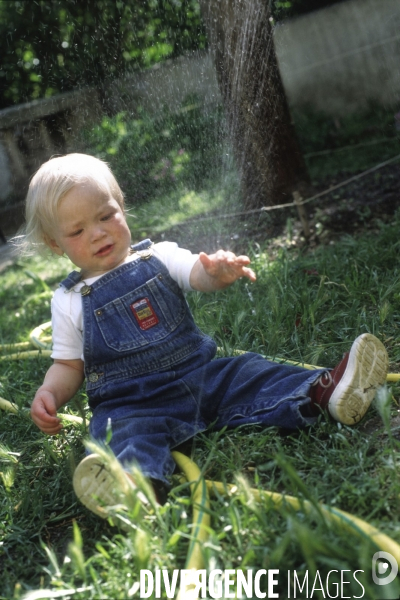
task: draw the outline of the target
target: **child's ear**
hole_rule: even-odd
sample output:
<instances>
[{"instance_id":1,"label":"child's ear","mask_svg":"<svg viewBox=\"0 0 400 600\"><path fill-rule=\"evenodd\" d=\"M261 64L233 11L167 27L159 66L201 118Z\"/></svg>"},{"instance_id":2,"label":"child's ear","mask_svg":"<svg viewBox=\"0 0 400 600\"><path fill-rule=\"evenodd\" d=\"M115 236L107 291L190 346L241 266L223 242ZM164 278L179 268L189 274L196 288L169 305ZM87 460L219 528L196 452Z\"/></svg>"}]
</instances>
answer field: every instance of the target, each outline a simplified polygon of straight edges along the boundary
<instances>
[{"instance_id":1,"label":"child's ear","mask_svg":"<svg viewBox=\"0 0 400 600\"><path fill-rule=\"evenodd\" d=\"M51 238L46 236L45 238L45 242L47 246L51 249L51 251L60 256L61 256L65 253L64 252L54 239Z\"/></svg>"}]
</instances>

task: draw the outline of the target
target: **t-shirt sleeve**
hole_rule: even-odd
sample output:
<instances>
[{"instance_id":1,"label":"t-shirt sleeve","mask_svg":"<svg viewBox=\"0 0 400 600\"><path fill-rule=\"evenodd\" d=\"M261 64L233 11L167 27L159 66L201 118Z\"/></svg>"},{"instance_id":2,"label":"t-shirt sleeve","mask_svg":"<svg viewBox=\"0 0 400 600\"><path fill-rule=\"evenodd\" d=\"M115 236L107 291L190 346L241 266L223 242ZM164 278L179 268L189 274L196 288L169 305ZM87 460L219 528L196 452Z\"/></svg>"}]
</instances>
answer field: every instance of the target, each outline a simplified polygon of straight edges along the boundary
<instances>
[{"instance_id":1,"label":"t-shirt sleeve","mask_svg":"<svg viewBox=\"0 0 400 600\"><path fill-rule=\"evenodd\" d=\"M80 295L75 299L72 292L66 294L64 288L59 288L54 294L51 305L52 317L52 327L53 345L51 357L55 359L73 360L74 359L82 359L83 351L83 332L78 323L74 318L73 301L80 301Z\"/></svg>"},{"instance_id":2,"label":"t-shirt sleeve","mask_svg":"<svg viewBox=\"0 0 400 600\"><path fill-rule=\"evenodd\" d=\"M188 250L181 248L174 242L161 242L154 245L154 253L166 266L171 276L177 283L182 290L187 291L193 291L193 289L190 285L190 274L194 265L198 259L198 254L193 254Z\"/></svg>"}]
</instances>

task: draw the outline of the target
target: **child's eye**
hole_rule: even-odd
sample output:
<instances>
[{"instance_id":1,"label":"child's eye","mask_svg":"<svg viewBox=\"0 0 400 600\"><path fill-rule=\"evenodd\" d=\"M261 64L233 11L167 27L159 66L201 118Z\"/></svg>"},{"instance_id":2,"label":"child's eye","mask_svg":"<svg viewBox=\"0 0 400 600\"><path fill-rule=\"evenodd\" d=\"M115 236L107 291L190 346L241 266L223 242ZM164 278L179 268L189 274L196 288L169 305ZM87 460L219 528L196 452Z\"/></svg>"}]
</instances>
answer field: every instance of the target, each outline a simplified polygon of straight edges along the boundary
<instances>
[{"instance_id":1,"label":"child's eye","mask_svg":"<svg viewBox=\"0 0 400 600\"><path fill-rule=\"evenodd\" d=\"M81 233L82 233L83 230L81 229L79 230L77 230L71 233L70 236L71 237L75 237L79 235Z\"/></svg>"},{"instance_id":2,"label":"child's eye","mask_svg":"<svg viewBox=\"0 0 400 600\"><path fill-rule=\"evenodd\" d=\"M109 220L112 217L114 213L110 213L106 215L101 218L102 222L103 221Z\"/></svg>"}]
</instances>

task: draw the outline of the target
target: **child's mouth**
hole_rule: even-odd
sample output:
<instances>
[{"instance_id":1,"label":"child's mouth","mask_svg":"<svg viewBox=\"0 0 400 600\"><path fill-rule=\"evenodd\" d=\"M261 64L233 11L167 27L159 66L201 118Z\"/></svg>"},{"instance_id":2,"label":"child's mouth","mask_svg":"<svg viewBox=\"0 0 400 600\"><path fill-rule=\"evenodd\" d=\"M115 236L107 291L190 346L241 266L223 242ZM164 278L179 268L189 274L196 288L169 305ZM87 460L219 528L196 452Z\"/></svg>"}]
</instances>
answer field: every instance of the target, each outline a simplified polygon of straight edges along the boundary
<instances>
[{"instance_id":1,"label":"child's mouth","mask_svg":"<svg viewBox=\"0 0 400 600\"><path fill-rule=\"evenodd\" d=\"M96 256L102 257L108 255L112 250L114 246L113 245L112 243L101 248L100 249L97 253L96 251Z\"/></svg>"}]
</instances>

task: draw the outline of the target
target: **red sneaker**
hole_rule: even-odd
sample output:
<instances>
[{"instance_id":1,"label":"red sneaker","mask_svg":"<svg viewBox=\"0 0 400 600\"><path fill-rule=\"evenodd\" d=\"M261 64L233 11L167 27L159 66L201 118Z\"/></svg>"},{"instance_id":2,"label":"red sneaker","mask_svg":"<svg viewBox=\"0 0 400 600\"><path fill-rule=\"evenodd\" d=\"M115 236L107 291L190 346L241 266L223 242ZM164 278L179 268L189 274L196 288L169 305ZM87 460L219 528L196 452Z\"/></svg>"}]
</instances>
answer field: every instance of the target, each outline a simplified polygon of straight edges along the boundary
<instances>
[{"instance_id":1,"label":"red sneaker","mask_svg":"<svg viewBox=\"0 0 400 600\"><path fill-rule=\"evenodd\" d=\"M363 334L354 341L350 351L334 369L321 375L311 388L311 406L327 409L333 419L347 425L352 425L358 422L363 418L375 396L377 388L385 383L388 369L388 357L385 347L376 337L370 334Z\"/></svg>"}]
</instances>

